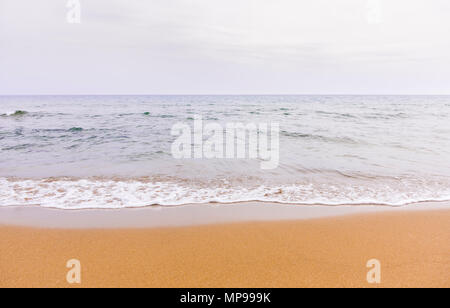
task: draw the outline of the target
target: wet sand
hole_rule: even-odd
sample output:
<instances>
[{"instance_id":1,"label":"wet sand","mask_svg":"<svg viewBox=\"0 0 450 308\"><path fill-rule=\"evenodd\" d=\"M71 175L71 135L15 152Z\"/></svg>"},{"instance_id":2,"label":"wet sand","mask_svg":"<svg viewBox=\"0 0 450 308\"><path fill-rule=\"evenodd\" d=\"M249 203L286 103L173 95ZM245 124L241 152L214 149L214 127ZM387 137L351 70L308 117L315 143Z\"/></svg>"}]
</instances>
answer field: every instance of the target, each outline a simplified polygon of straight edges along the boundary
<instances>
[{"instance_id":1,"label":"wet sand","mask_svg":"<svg viewBox=\"0 0 450 308\"><path fill-rule=\"evenodd\" d=\"M73 215L100 227L94 229L75 224L66 228L42 227L40 220L45 216L52 217L49 210L33 210L41 213L42 217L22 209L7 209L2 214L12 210L20 217L34 216L37 227L16 221L16 225L5 226L4 218L0 222L0 264L0 287L227 287L450 287L450 210L413 211L405 209L352 214L344 216L286 220L272 221L257 219L253 222L227 222L201 225L184 225L167 227L147 226L132 228L121 225L115 228L113 222L106 223L92 211L63 212L51 212L66 217ZM67 273L66 262L71 259L80 259L82 270L82 285L69 285L65 278ZM378 259L381 263L381 285L368 284L366 262L371 259Z\"/></svg>"}]
</instances>

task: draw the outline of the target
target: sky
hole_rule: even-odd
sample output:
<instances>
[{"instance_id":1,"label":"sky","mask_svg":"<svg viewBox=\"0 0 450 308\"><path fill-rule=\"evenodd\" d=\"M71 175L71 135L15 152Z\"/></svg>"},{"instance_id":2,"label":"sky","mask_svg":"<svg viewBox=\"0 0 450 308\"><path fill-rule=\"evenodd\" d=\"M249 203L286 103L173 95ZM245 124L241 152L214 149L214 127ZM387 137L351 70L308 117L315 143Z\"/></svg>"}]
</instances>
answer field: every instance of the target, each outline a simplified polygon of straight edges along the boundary
<instances>
[{"instance_id":1,"label":"sky","mask_svg":"<svg viewBox=\"0 0 450 308\"><path fill-rule=\"evenodd\" d=\"M80 23L68 23L73 7L67 7L68 0L0 0L0 95L77 94L340 94L450 94L450 1L446 0L147 0L80 0Z\"/></svg>"}]
</instances>

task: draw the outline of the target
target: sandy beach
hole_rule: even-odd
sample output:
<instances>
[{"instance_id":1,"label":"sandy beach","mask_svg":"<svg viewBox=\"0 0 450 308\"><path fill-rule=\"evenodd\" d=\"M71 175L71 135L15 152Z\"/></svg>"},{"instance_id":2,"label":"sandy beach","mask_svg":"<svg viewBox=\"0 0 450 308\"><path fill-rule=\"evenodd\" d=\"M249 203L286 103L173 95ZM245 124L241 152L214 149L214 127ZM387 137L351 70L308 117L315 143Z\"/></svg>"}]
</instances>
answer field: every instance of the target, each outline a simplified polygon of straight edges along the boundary
<instances>
[{"instance_id":1,"label":"sandy beach","mask_svg":"<svg viewBox=\"0 0 450 308\"><path fill-rule=\"evenodd\" d=\"M397 210L362 213L331 217L298 219L294 215L292 220L265 221L257 219L253 222L216 223L212 225L125 228L104 224L102 228L61 228L37 226L8 226L0 221L0 274L0 287L220 287L436 287L450 287L450 210L437 209L428 211ZM66 280L67 269L66 264L69 259L80 259L82 270L82 283L78 285L69 285ZM365 264L371 259L378 259L381 264L381 284L369 284L366 279L368 269ZM96 217L98 226L101 220L91 211L77 211L75 217ZM38 209L42 216L52 217L48 210ZM39 221L38 214L29 214ZM25 217L23 208L19 213L21 217ZM67 212L63 211L65 216L75 215Z\"/></svg>"}]
</instances>

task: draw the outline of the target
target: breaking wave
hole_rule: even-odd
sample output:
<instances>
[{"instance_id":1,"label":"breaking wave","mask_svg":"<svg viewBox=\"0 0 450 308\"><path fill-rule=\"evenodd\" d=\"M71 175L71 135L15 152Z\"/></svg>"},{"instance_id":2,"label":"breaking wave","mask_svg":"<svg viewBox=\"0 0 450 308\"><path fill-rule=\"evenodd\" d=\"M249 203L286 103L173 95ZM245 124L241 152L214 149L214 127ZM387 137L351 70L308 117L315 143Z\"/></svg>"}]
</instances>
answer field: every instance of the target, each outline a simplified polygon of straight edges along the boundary
<instances>
[{"instance_id":1,"label":"breaking wave","mask_svg":"<svg viewBox=\"0 0 450 308\"><path fill-rule=\"evenodd\" d=\"M405 179L395 182L366 185L356 184L337 184L308 182L289 185L257 185L249 187L232 185L225 181L208 185L183 181L160 181L148 178L125 179L109 178L62 178L28 179L0 178L0 206L35 205L65 209L81 209L96 208L113 209L131 207L143 207L155 205L166 206L174 206L192 204L223 203L233 203L254 201L304 205L365 205L370 204L396 206L400 206L412 203L430 201L445 201L450 200L450 187L444 183L431 181L427 182L410 179Z\"/></svg>"}]
</instances>

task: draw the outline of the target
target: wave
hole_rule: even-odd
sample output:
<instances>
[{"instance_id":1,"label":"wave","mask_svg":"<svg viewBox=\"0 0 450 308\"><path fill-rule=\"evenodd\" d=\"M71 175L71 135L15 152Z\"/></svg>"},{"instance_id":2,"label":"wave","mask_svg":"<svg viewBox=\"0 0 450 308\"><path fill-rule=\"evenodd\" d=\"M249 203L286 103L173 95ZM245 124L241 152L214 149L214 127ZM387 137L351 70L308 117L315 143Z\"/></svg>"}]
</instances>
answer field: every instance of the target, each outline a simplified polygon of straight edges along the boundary
<instances>
[{"instance_id":1,"label":"wave","mask_svg":"<svg viewBox=\"0 0 450 308\"><path fill-rule=\"evenodd\" d=\"M0 116L7 117L5 116L12 117L17 117L26 115L29 113L26 111L21 110L17 110L15 111L11 111L4 113L0 114Z\"/></svg>"},{"instance_id":2,"label":"wave","mask_svg":"<svg viewBox=\"0 0 450 308\"><path fill-rule=\"evenodd\" d=\"M411 117L412 116L402 112L398 112L400 113L373 113L363 114L364 118L369 119L379 119L383 120L398 119L406 119Z\"/></svg>"},{"instance_id":3,"label":"wave","mask_svg":"<svg viewBox=\"0 0 450 308\"><path fill-rule=\"evenodd\" d=\"M83 128L79 127L73 127L68 130L70 132L79 132L83 131Z\"/></svg>"},{"instance_id":4,"label":"wave","mask_svg":"<svg viewBox=\"0 0 450 308\"><path fill-rule=\"evenodd\" d=\"M146 178L128 179L104 178L62 178L28 179L0 178L0 206L35 205L64 209L113 209L131 207L143 207L155 205L164 206L176 206L189 204L232 203L257 201L262 202L272 202L284 204L319 205L365 205L370 204L396 206L428 201L450 201L450 189L447 184L436 182L430 182L426 183L414 180L404 180L393 184L381 183L377 185L314 183L301 183L286 185L260 185L252 187L234 186L226 182L222 184L202 185L185 181L160 181Z\"/></svg>"},{"instance_id":5,"label":"wave","mask_svg":"<svg viewBox=\"0 0 450 308\"><path fill-rule=\"evenodd\" d=\"M355 144L360 144L364 142L360 141L359 141L352 138L343 136L344 137L332 137L314 134L301 133L285 131L281 131L281 135L286 137L297 138L301 139L301 138L314 140L326 142L338 143Z\"/></svg>"},{"instance_id":6,"label":"wave","mask_svg":"<svg viewBox=\"0 0 450 308\"><path fill-rule=\"evenodd\" d=\"M351 119L357 118L357 116L349 113L330 112L324 111L316 111L316 114L327 116L337 117L342 118L353 118Z\"/></svg>"},{"instance_id":7,"label":"wave","mask_svg":"<svg viewBox=\"0 0 450 308\"><path fill-rule=\"evenodd\" d=\"M32 132L35 133L55 133L74 132L79 132L84 131L84 129L80 127L71 127L73 128L65 129L44 129L32 129ZM97 129L93 129L91 130L95 130Z\"/></svg>"}]
</instances>

